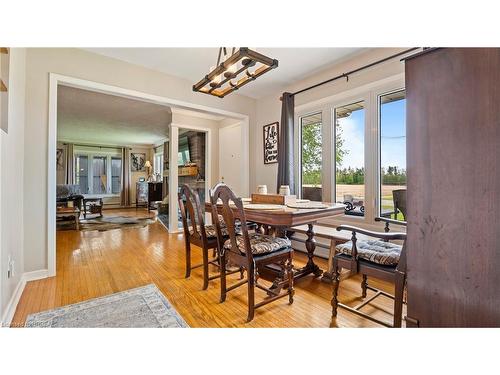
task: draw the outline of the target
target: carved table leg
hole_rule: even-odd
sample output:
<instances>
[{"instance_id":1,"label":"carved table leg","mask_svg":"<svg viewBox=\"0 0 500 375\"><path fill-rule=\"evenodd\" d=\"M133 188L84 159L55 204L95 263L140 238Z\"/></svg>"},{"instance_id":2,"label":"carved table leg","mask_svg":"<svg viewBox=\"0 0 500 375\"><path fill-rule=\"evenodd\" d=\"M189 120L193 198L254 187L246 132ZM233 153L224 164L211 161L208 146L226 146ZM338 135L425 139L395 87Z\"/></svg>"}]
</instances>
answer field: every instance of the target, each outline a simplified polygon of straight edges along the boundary
<instances>
[{"instance_id":1,"label":"carved table leg","mask_svg":"<svg viewBox=\"0 0 500 375\"><path fill-rule=\"evenodd\" d=\"M300 276L298 277L306 275L310 273L313 273L315 277L321 276L323 272L314 262L313 257L314 259L314 253L316 246L316 242L314 238L314 232L312 223L308 224L308 229L306 233L307 237L305 244L307 250L308 260L306 266L299 271Z\"/></svg>"},{"instance_id":2,"label":"carved table leg","mask_svg":"<svg viewBox=\"0 0 500 375\"><path fill-rule=\"evenodd\" d=\"M331 283L333 280L333 258L335 254L336 248L336 240L332 239L330 244L329 253L328 264L328 268L327 270L323 272L323 275L321 280L324 282Z\"/></svg>"}]
</instances>

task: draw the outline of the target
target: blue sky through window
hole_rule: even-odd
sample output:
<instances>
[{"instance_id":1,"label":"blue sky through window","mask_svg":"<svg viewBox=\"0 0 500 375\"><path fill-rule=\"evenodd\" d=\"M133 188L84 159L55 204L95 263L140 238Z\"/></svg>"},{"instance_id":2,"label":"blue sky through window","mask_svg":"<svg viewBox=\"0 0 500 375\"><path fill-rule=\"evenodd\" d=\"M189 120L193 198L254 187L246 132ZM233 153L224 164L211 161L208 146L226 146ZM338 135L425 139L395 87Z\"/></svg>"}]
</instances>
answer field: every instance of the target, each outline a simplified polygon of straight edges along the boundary
<instances>
[{"instance_id":1,"label":"blue sky through window","mask_svg":"<svg viewBox=\"0 0 500 375\"><path fill-rule=\"evenodd\" d=\"M406 99L402 99L396 101L385 103L381 105L381 121L380 125L381 137L381 167L387 169L388 166L396 166L401 169L406 169L406 111Z\"/></svg>"},{"instance_id":2,"label":"blue sky through window","mask_svg":"<svg viewBox=\"0 0 500 375\"><path fill-rule=\"evenodd\" d=\"M352 168L364 168L364 135L365 113L365 109L361 109L352 112L348 117L337 119L342 132L341 136L344 141L342 149L347 152L344 156L341 164L336 167L342 169L351 167Z\"/></svg>"},{"instance_id":3,"label":"blue sky through window","mask_svg":"<svg viewBox=\"0 0 500 375\"><path fill-rule=\"evenodd\" d=\"M396 166L401 169L406 169L406 125L405 127L406 99L381 104L381 122L380 126L381 136L381 166L387 169L388 166ZM352 112L350 116L338 119L344 141L343 149L349 152L344 156L342 164L337 168L360 168L364 167L364 142L365 110L361 109Z\"/></svg>"}]
</instances>

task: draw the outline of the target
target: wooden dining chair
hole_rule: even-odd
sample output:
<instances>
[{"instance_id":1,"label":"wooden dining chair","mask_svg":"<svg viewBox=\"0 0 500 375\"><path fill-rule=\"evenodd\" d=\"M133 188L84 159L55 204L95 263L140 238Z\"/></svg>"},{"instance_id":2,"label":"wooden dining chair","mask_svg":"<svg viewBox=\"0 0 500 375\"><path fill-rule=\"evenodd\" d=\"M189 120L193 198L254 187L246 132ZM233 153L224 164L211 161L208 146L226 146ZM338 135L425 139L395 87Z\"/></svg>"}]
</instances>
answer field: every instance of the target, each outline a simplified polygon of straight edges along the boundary
<instances>
[{"instance_id":1,"label":"wooden dining chair","mask_svg":"<svg viewBox=\"0 0 500 375\"><path fill-rule=\"evenodd\" d=\"M221 267L221 303L225 301L227 292L246 284L248 288L248 308L247 323L254 318L255 309L288 295L289 303L293 303L294 290L293 285L293 250L289 239L267 235L258 232L250 233L248 228L241 198L237 197L226 184L219 183L210 192L210 196L212 208L212 217L216 217L220 213L223 217L229 239L225 237L221 221L217 220L216 225L219 244L220 260L221 264L228 264L243 268L246 272L246 278L228 287L227 284L225 267ZM287 283L287 289L283 292L271 289L259 283L258 269L269 264L277 264L281 267L280 282ZM259 303L255 303L255 287L264 291L270 296ZM220 198L221 204L217 204Z\"/></svg>"},{"instance_id":2,"label":"wooden dining chair","mask_svg":"<svg viewBox=\"0 0 500 375\"><path fill-rule=\"evenodd\" d=\"M406 222L383 218L377 218L374 220L386 222L385 232L375 232L347 225L341 225L337 227L338 231L345 230L353 232L351 240L336 246L336 254L333 258L333 275L332 317L336 317L338 306L365 318L388 327L401 327L404 291L406 279L406 233L389 233L389 223L406 225ZM372 290L375 294L353 308L338 301L338 290L340 282L340 273L342 269L346 269L356 274L362 274L361 288L363 300L367 295L367 289ZM392 325L371 316L361 311L363 307L381 295L394 299L394 316ZM368 277L389 281L395 284L395 292L394 296L384 291L374 288L368 284ZM374 238L374 240L358 240L356 236L358 233ZM402 245L390 243L394 240L404 240Z\"/></svg>"},{"instance_id":3,"label":"wooden dining chair","mask_svg":"<svg viewBox=\"0 0 500 375\"><path fill-rule=\"evenodd\" d=\"M406 220L406 215L407 211L406 206L406 196L407 190L405 189L398 189L392 191L393 196L394 214L394 218L396 221L399 211L403 216L403 220Z\"/></svg>"},{"instance_id":4,"label":"wooden dining chair","mask_svg":"<svg viewBox=\"0 0 500 375\"><path fill-rule=\"evenodd\" d=\"M220 264L217 250L210 259L209 254L209 249L217 249L218 245L216 226L212 224L208 225L204 224L204 215L202 211L199 197L190 186L185 184L180 187L180 191L178 195L179 206L181 214L185 239L186 259L186 269L185 278L189 278L191 274L191 270L196 268L203 267L203 291L208 288L209 281L220 277L220 273L213 275L209 275L209 265L213 265L220 270ZM191 265L191 245L194 245L202 249L203 262L196 265ZM222 221L221 230L221 235L225 238L229 238L224 224ZM228 273L241 272L238 270L233 270ZM222 216L217 215L218 220L222 220Z\"/></svg>"}]
</instances>

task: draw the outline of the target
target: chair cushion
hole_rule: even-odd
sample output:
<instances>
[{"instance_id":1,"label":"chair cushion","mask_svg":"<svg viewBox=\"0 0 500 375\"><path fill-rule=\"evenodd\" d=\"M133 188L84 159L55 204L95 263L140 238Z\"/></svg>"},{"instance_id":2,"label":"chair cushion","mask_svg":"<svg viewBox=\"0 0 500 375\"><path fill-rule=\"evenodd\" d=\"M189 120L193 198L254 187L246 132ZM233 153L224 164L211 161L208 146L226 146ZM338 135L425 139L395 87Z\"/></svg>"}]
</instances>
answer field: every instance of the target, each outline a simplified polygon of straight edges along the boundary
<instances>
[{"instance_id":1,"label":"chair cushion","mask_svg":"<svg viewBox=\"0 0 500 375\"><path fill-rule=\"evenodd\" d=\"M402 249L402 245L399 245L379 240L358 240L356 244L358 256L360 258L375 263L383 265L397 265L399 261ZM352 255L352 240L336 246L336 250L340 253L348 255Z\"/></svg>"},{"instance_id":2,"label":"chair cushion","mask_svg":"<svg viewBox=\"0 0 500 375\"><path fill-rule=\"evenodd\" d=\"M266 254L287 248L291 247L291 241L286 238L274 237L270 235L266 235L258 233L249 233L251 250L253 255L259 255ZM237 236L236 240L239 251L244 254L246 253L245 245L243 236ZM227 250L231 250L231 240L226 240L223 247Z\"/></svg>"},{"instance_id":3,"label":"chair cushion","mask_svg":"<svg viewBox=\"0 0 500 375\"><path fill-rule=\"evenodd\" d=\"M227 226L222 215L220 214L218 214L218 219L220 224L222 228L225 228Z\"/></svg>"},{"instance_id":4,"label":"chair cushion","mask_svg":"<svg viewBox=\"0 0 500 375\"><path fill-rule=\"evenodd\" d=\"M217 237L217 233L216 226L211 224L209 225L205 225L205 230L207 238L215 238ZM222 236L228 237L229 235L227 228L224 226L225 227L221 227L221 230ZM194 235L194 231L192 227L191 226L189 230L191 235ZM200 233L200 229L198 225L197 227L198 231L196 232Z\"/></svg>"}]
</instances>

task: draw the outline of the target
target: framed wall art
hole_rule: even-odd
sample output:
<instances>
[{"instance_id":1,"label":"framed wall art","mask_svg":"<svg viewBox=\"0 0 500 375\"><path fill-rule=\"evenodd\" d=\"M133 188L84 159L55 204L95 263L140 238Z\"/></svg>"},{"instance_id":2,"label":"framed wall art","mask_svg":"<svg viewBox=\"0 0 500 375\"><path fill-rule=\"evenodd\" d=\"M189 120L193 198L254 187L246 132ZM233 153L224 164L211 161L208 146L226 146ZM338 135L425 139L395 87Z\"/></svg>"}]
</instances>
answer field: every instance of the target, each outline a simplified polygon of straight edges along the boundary
<instances>
[{"instance_id":1,"label":"framed wall art","mask_svg":"<svg viewBox=\"0 0 500 375\"><path fill-rule=\"evenodd\" d=\"M264 160L264 164L268 164L277 163L278 161L279 145L278 147L279 127L279 122L274 122L263 127L263 142Z\"/></svg>"},{"instance_id":2,"label":"framed wall art","mask_svg":"<svg viewBox=\"0 0 500 375\"><path fill-rule=\"evenodd\" d=\"M144 171L146 170L145 166L146 158L146 154L144 153L131 153L131 171L133 172Z\"/></svg>"}]
</instances>

